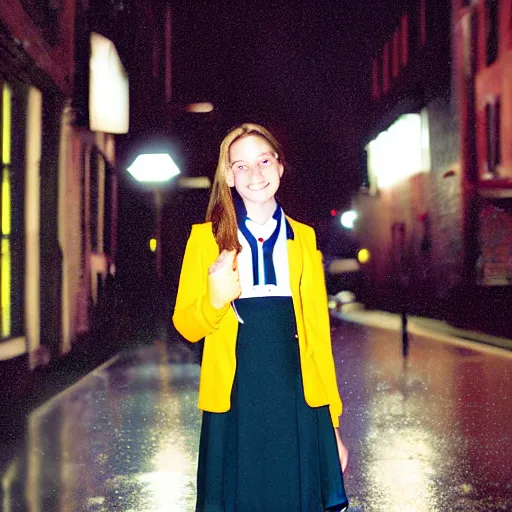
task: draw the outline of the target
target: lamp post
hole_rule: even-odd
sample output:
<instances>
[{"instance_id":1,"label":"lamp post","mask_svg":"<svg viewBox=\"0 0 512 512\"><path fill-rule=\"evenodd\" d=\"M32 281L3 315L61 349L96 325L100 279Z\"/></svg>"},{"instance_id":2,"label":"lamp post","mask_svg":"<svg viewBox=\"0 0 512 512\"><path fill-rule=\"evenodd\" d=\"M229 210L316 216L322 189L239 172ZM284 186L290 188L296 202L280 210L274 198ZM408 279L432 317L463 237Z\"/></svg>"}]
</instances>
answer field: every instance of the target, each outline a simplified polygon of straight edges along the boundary
<instances>
[{"instance_id":1,"label":"lamp post","mask_svg":"<svg viewBox=\"0 0 512 512\"><path fill-rule=\"evenodd\" d=\"M155 231L156 245L155 249L156 263L156 275L159 282L162 278L162 254L161 231L162 203L162 198L161 185L170 181L171 179L180 174L180 170L172 158L168 153L146 153L138 156L133 163L127 170L138 182L151 184L153 190L156 210L155 223Z\"/></svg>"}]
</instances>

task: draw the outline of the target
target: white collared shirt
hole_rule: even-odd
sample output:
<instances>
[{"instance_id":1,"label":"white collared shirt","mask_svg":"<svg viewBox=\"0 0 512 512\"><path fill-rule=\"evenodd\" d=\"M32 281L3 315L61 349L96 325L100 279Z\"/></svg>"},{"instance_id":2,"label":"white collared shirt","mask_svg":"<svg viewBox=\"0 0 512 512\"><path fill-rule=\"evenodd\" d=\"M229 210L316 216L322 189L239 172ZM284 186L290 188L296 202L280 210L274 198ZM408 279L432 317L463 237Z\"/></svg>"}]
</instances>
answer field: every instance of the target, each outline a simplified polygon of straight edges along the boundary
<instances>
[{"instance_id":1,"label":"white collared shirt","mask_svg":"<svg viewBox=\"0 0 512 512\"><path fill-rule=\"evenodd\" d=\"M284 212L282 212L280 223L280 228L277 240L275 244L272 256L276 277L277 285L270 285L264 284L265 271L263 253L263 242L257 241L258 255L258 263L259 285L254 285L253 280L253 270L252 253L250 245L240 230L238 230L238 236L242 249L237 258L238 267L242 292L240 298L260 297L271 296L281 296L289 297L292 295L290 285L290 277L289 273L286 228L286 222ZM262 238L264 242L273 234L277 221L271 216L265 224L261 225L249 219L246 220L246 227L257 240Z\"/></svg>"}]
</instances>

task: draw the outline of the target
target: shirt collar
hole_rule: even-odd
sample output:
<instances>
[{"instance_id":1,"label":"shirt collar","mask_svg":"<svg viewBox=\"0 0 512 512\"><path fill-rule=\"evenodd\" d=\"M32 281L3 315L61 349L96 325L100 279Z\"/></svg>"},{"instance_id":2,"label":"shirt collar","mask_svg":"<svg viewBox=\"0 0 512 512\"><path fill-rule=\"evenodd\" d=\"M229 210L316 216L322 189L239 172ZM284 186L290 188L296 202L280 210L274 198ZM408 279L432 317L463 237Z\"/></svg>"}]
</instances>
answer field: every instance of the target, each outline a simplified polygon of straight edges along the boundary
<instances>
[{"instance_id":1,"label":"shirt collar","mask_svg":"<svg viewBox=\"0 0 512 512\"><path fill-rule=\"evenodd\" d=\"M238 227L240 228L241 223L245 223L246 220L249 219L246 208L241 197L234 187L232 189L232 193L235 209L237 220ZM294 239L294 233L292 228L288 220L285 215L285 221L286 229L287 239ZM277 207L272 217L279 222L281 219L281 215L284 215L281 207L277 201Z\"/></svg>"}]
</instances>

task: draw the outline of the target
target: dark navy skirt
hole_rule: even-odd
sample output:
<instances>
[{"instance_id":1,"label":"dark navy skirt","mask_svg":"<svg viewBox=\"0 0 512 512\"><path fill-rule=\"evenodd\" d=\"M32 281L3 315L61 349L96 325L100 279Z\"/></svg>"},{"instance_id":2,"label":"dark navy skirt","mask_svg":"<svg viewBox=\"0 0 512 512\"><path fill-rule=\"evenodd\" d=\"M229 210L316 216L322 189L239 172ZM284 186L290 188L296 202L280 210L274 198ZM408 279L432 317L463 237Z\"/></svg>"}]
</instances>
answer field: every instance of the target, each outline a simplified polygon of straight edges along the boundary
<instances>
[{"instance_id":1,"label":"dark navy skirt","mask_svg":"<svg viewBox=\"0 0 512 512\"><path fill-rule=\"evenodd\" d=\"M237 367L230 410L224 413L203 412L198 464L196 512L317 512L343 510L347 505L336 441L328 406L312 408L305 403L292 299L283 297L238 299L235 304L243 323L239 325L237 344Z\"/></svg>"}]
</instances>

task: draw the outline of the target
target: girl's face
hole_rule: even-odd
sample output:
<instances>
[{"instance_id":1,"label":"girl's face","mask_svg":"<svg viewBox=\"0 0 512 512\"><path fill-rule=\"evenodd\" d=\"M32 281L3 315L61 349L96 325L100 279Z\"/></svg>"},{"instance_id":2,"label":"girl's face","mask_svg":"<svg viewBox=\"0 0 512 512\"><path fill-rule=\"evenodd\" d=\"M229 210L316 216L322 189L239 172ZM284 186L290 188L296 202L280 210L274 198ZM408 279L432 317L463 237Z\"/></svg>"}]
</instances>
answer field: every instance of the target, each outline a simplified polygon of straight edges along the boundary
<instances>
[{"instance_id":1,"label":"girl's face","mask_svg":"<svg viewBox=\"0 0 512 512\"><path fill-rule=\"evenodd\" d=\"M274 200L284 169L283 165L279 161L274 150L268 141L262 137L255 135L248 135L237 140L230 146L229 155L229 170L226 177L228 185L235 188L242 198L245 204L262 205Z\"/></svg>"}]
</instances>

